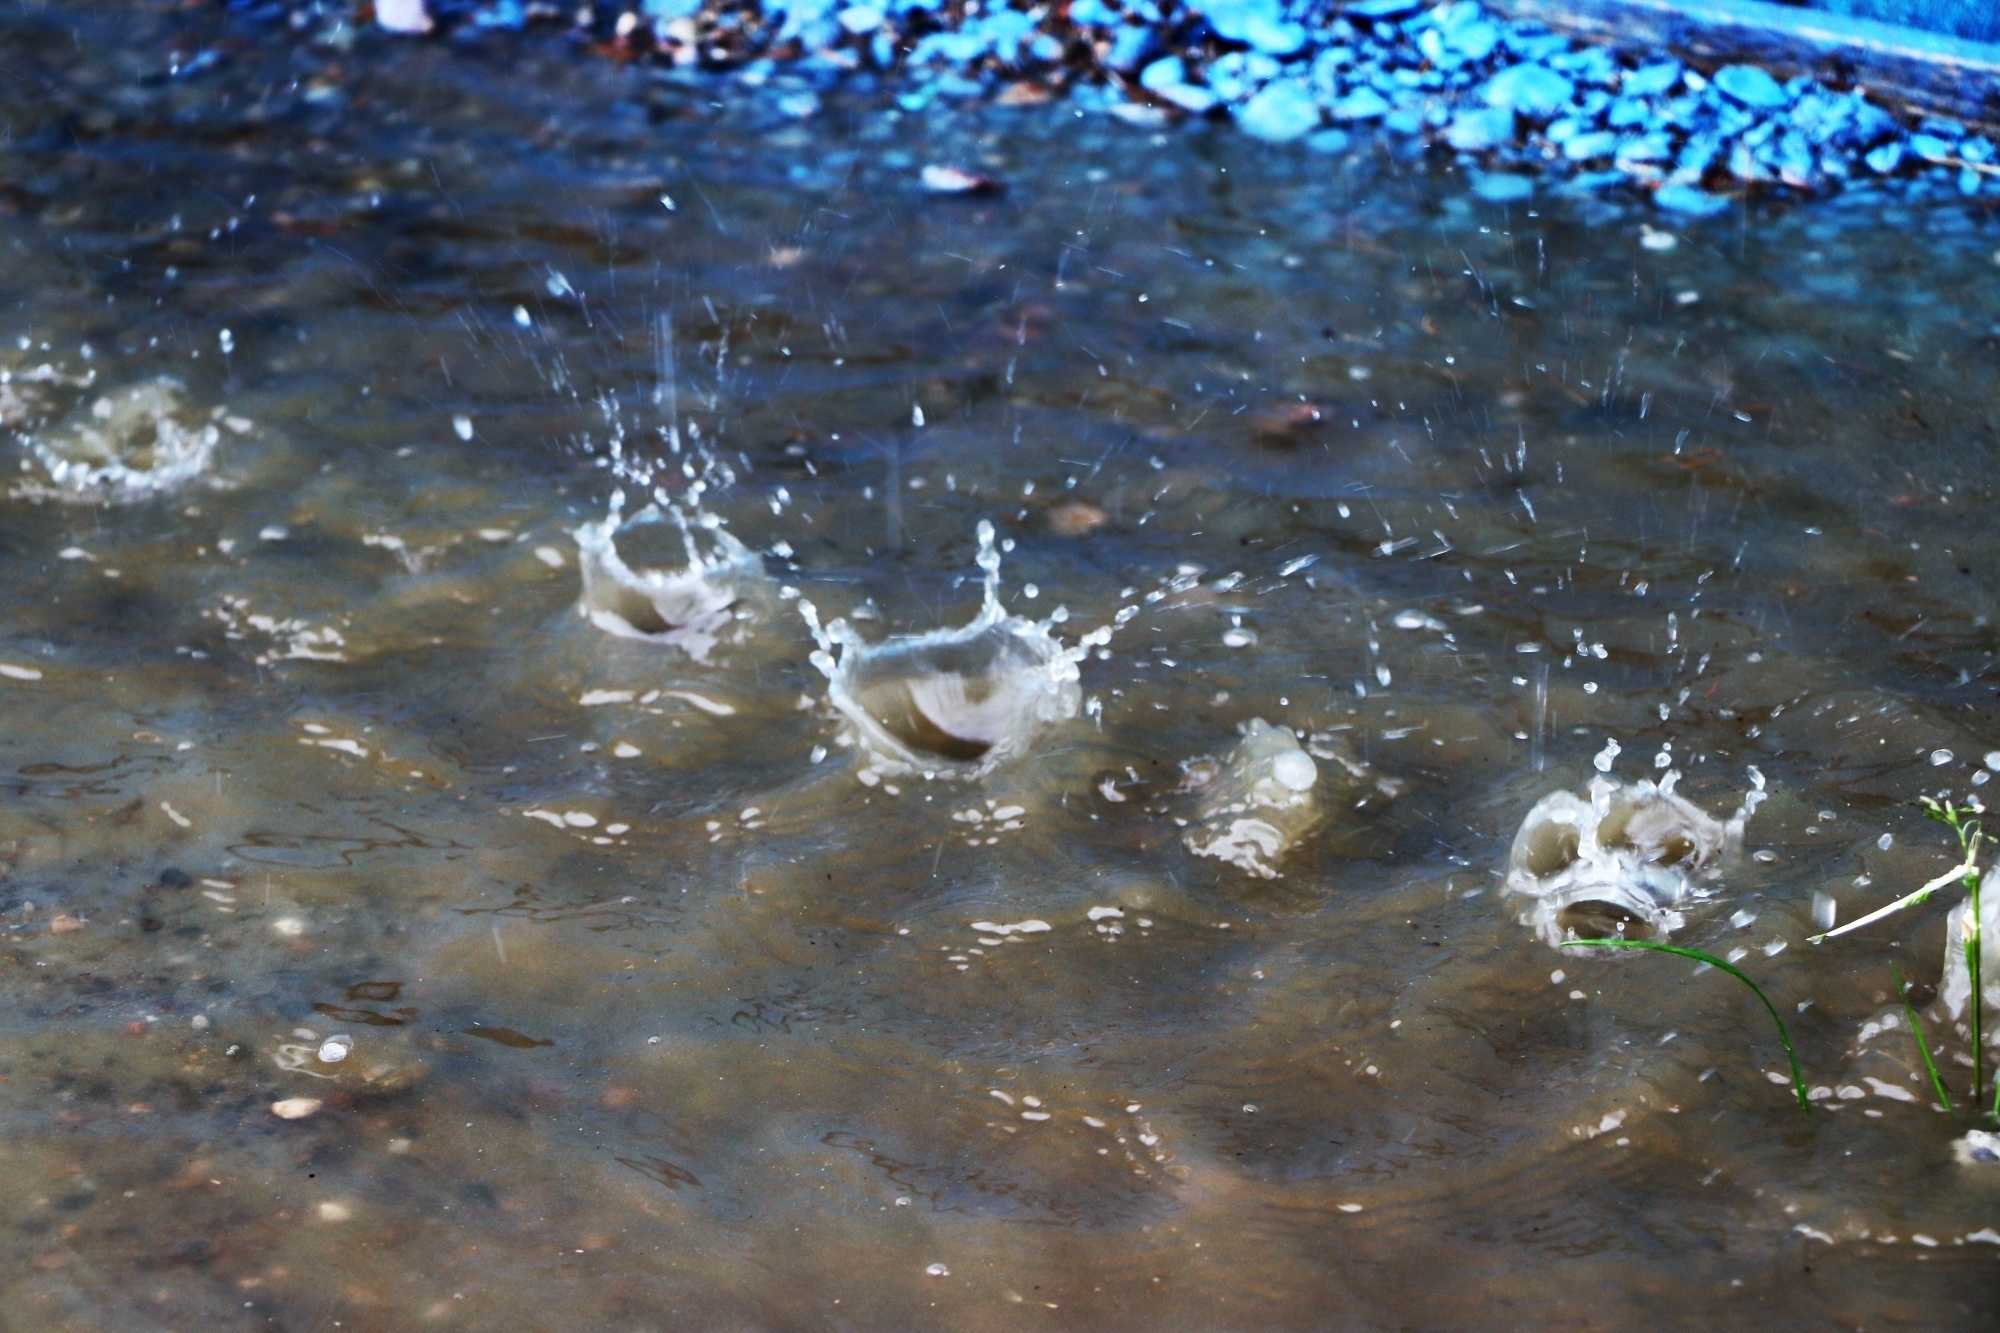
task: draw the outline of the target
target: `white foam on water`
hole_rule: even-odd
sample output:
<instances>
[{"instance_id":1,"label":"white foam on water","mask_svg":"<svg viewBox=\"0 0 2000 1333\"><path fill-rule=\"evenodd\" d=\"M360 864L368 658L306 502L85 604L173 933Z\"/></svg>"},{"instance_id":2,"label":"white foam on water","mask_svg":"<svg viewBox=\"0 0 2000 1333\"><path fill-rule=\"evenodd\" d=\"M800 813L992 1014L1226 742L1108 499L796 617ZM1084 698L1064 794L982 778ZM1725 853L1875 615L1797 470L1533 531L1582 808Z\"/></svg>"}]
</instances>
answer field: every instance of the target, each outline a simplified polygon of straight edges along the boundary
<instances>
[{"instance_id":1,"label":"white foam on water","mask_svg":"<svg viewBox=\"0 0 2000 1333\"><path fill-rule=\"evenodd\" d=\"M654 503L625 518L625 492L615 492L605 519L573 529L583 578L578 614L607 634L677 647L695 661L705 662L718 643L742 640L751 597L767 584L760 558L729 533L714 516L698 510L692 520L677 506ZM678 569L632 568L618 553L618 534L655 523L671 523L681 531L686 564Z\"/></svg>"},{"instance_id":2,"label":"white foam on water","mask_svg":"<svg viewBox=\"0 0 2000 1333\"><path fill-rule=\"evenodd\" d=\"M72 412L62 424L44 433L20 435L21 442L44 476L20 482L12 492L16 497L100 504L133 504L177 491L210 473L222 435L215 421L189 421L184 386L171 377L162 376L103 395Z\"/></svg>"},{"instance_id":3,"label":"white foam on water","mask_svg":"<svg viewBox=\"0 0 2000 1333\"><path fill-rule=\"evenodd\" d=\"M1110 642L1112 626L1092 631L1068 648L1048 630L1068 617L1061 607L1046 621L1034 622L1006 613L998 599L1000 560L991 523L979 522L977 563L984 573L982 608L967 625L867 643L844 618L821 625L815 605L802 598L797 605L819 645L810 658L829 681L828 699L843 716L847 741L860 743L868 753L864 773L968 777L980 775L1021 754L1043 726L1075 717L1080 701L1078 662L1091 650Z\"/></svg>"},{"instance_id":4,"label":"white foam on water","mask_svg":"<svg viewBox=\"0 0 2000 1333\"><path fill-rule=\"evenodd\" d=\"M1222 860L1256 877L1268 879L1283 877L1274 863L1319 824L1322 812L1315 798L1319 768L1290 731L1255 718L1246 723L1242 738L1218 767L1190 766L1190 780L1201 794L1196 825L1184 834L1184 844L1196 855Z\"/></svg>"},{"instance_id":5,"label":"white foam on water","mask_svg":"<svg viewBox=\"0 0 2000 1333\"><path fill-rule=\"evenodd\" d=\"M1623 935L1636 922L1635 938L1663 938L1685 924L1678 908L1712 894L1725 854L1740 848L1743 827L1764 796L1764 779L1752 768L1752 788L1737 811L1720 821L1674 792L1680 773L1670 771L1659 781L1622 783L1604 776L1594 777L1584 796L1560 790L1542 798L1525 817L1512 846L1504 891L1529 900L1520 918L1553 947L1566 939Z\"/></svg>"}]
</instances>

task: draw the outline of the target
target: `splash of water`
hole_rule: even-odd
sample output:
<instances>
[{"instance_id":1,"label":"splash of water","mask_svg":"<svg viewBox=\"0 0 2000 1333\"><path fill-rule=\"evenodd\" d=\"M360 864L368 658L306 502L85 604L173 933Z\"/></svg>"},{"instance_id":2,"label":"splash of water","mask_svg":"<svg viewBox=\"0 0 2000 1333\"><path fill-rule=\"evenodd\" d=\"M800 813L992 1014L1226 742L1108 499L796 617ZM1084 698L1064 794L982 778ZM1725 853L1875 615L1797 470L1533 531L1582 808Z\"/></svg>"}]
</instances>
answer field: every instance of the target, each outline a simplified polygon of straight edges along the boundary
<instances>
[{"instance_id":1,"label":"splash of water","mask_svg":"<svg viewBox=\"0 0 2000 1333\"><path fill-rule=\"evenodd\" d=\"M1241 740L1219 766L1189 768L1190 781L1202 793L1195 825L1183 836L1186 847L1196 855L1222 860L1262 879L1282 878L1275 861L1316 827L1323 816L1315 797L1320 775L1317 765L1288 729L1269 725L1258 717L1247 723Z\"/></svg>"},{"instance_id":2,"label":"splash of water","mask_svg":"<svg viewBox=\"0 0 2000 1333\"><path fill-rule=\"evenodd\" d=\"M975 777L1022 753L1043 726L1075 717L1080 704L1079 663L1088 652L1109 643L1114 626L1101 626L1066 648L1049 630L1068 618L1061 607L1044 623L1007 614L999 602L1000 559L991 522L979 522L977 563L984 575L982 608L967 625L867 643L844 618L822 625L815 605L802 598L798 607L818 645L810 659L829 681L828 698L844 718L843 741L862 745L868 758L860 777L871 785L886 774L919 773L927 776ZM1137 611L1129 607L1117 617L1120 625Z\"/></svg>"},{"instance_id":3,"label":"splash of water","mask_svg":"<svg viewBox=\"0 0 2000 1333\"><path fill-rule=\"evenodd\" d=\"M47 479L23 481L13 491L17 497L103 504L133 504L174 492L209 473L222 436L215 421L190 423L183 385L164 375L100 397L73 412L62 425L47 433L21 436L22 442Z\"/></svg>"},{"instance_id":4,"label":"splash of water","mask_svg":"<svg viewBox=\"0 0 2000 1333\"><path fill-rule=\"evenodd\" d=\"M573 529L583 578L578 613L606 634L674 646L698 662L705 662L718 643L740 641L751 612L750 604L767 585L761 559L727 531L716 516L697 510L693 520L677 505L653 503L625 518L625 492L615 491L605 518ZM682 568L632 568L619 553L618 535L661 522L678 527L686 560Z\"/></svg>"},{"instance_id":5,"label":"splash of water","mask_svg":"<svg viewBox=\"0 0 2000 1333\"><path fill-rule=\"evenodd\" d=\"M1939 999L1955 1028L1966 1038L1970 1035L1971 976L1967 954L1967 937L1971 928L1972 906L1969 897L1949 913L1943 973L1938 989ZM1982 1025L1983 1042L1989 1049L2000 1048L2000 1023L1993 1022L1992 1012L2000 1009L2000 891L1989 885L1981 892L1979 941L1982 1005L1987 1019Z\"/></svg>"},{"instance_id":6,"label":"splash of water","mask_svg":"<svg viewBox=\"0 0 2000 1333\"><path fill-rule=\"evenodd\" d=\"M1520 919L1553 947L1567 938L1599 938L1629 934L1636 938L1663 938L1685 924L1678 908L1711 895L1724 855L1741 845L1743 827L1765 795L1763 775L1751 768L1752 789L1729 819L1720 821L1673 791L1681 775L1670 770L1660 781L1619 782L1605 775L1593 778L1584 797L1564 790L1548 794L1528 812L1512 845L1504 892L1529 899Z\"/></svg>"}]
</instances>

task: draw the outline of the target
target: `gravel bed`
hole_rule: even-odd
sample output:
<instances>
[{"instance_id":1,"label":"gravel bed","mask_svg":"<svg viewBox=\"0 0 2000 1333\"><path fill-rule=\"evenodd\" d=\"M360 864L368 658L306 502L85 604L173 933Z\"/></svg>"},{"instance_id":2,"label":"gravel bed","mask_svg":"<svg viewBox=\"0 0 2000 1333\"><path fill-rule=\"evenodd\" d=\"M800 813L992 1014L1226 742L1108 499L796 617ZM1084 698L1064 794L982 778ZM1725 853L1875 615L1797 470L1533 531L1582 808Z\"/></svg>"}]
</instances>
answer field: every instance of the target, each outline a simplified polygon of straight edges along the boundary
<instances>
[{"instance_id":1,"label":"gravel bed","mask_svg":"<svg viewBox=\"0 0 2000 1333\"><path fill-rule=\"evenodd\" d=\"M676 79L729 79L766 93L778 114L807 120L822 110L822 95L844 88L883 93L908 112L967 100L1019 105L1061 99L1078 111L1163 127L1196 119L1228 119L1249 136L1339 154L1376 135L1395 148L1458 159L1481 197L1507 203L1547 192L1644 198L1671 214L1717 215L1747 196L1976 198L2000 192L2000 155L1990 137L1947 117L1916 117L1871 100L1867 89L1802 75L1783 80L1752 64L1699 69L1669 55L1589 44L1532 22L1511 22L1468 0L1426 6L1416 0L1082 0L1017 7L980 0L636 0L628 6L564 6L508 0L378 0L372 9L274 3L242 6L250 16L287 23L337 47L368 26L446 41L478 41L539 25L560 29L610 59L651 62ZM964 173L930 182L931 189L976 188L986 183Z\"/></svg>"}]
</instances>

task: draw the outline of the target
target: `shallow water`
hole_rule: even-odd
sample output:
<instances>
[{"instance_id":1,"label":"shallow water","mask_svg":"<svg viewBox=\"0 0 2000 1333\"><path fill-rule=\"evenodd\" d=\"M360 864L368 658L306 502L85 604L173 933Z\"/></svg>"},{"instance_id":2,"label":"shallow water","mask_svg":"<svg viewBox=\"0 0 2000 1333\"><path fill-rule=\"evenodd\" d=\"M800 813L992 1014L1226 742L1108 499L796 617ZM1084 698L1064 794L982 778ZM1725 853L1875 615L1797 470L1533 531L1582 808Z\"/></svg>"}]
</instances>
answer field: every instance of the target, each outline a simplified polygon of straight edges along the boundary
<instances>
[{"instance_id":1,"label":"shallow water","mask_svg":"<svg viewBox=\"0 0 2000 1333\"><path fill-rule=\"evenodd\" d=\"M173 377L189 431L222 422L210 472L165 496L115 506L52 496L31 450L0 516L0 807L4 1316L9 1327L1208 1328L1687 1324L1979 1326L1995 1297L2000 1185L1960 1164L1902 1045L1865 1056L1917 1099L1867 1092L1848 1071L1859 1029L1892 1001L1888 962L1938 982L1948 900L1814 949L1816 893L1850 920L1953 864L1914 798L1968 785L1999 733L1991 512L2000 227L1984 214L1811 207L1707 223L1673 243L1602 203L1498 209L1422 162L1270 149L1201 126L1162 133L1046 106L902 117L858 93L799 125L753 94L671 83L537 45L304 48L215 17L30 8L0 18L3 350L18 428L46 444L97 397ZM1793 1027L1822 1110L1802 1117L1754 997L1677 959L1555 954L1499 890L1516 827L1543 795L1584 788L1611 738L1622 779L1681 771L1680 794L1725 817L1761 771L1770 795L1675 940L1746 959ZM979 520L1003 537L1002 606L1070 643L1139 608L1079 669L1082 706L998 764L883 775L843 735L798 597L873 641L972 621ZM723 519L770 577L704 659L582 616L576 528L600 520L635 466ZM1200 790L1253 718L1293 729L1316 763L1321 816L1265 877L1189 850ZM995 175L999 197L926 196L926 163Z\"/></svg>"}]
</instances>

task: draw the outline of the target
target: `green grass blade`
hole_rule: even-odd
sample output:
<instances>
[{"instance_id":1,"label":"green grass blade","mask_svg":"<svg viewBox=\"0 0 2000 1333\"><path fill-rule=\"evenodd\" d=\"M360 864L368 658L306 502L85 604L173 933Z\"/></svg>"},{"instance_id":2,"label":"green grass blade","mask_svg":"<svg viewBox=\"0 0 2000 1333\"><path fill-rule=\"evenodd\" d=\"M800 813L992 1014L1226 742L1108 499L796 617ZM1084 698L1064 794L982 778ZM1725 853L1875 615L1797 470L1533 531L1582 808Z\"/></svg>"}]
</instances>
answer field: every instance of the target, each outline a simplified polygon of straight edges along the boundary
<instances>
[{"instance_id":1,"label":"green grass blade","mask_svg":"<svg viewBox=\"0 0 2000 1333\"><path fill-rule=\"evenodd\" d=\"M1777 1010L1759 986L1745 974L1727 961L1699 951L1652 941L1619 939L1565 940L1560 947L1595 947L1636 948L1681 956L1713 966L1737 978L1755 994L1772 1018L1789 1061L1795 1095L1801 1109L1809 1113L1811 1108L1799 1063L1787 1029Z\"/></svg>"},{"instance_id":2,"label":"green grass blade","mask_svg":"<svg viewBox=\"0 0 2000 1333\"><path fill-rule=\"evenodd\" d=\"M1908 988L1901 975L1898 965L1892 962L1891 966L1898 993L1917 1043L1925 1068L1941 1105L1949 1112L1952 1108L1952 1102L1934 1062L1919 1018L1908 996Z\"/></svg>"}]
</instances>

